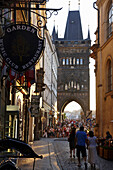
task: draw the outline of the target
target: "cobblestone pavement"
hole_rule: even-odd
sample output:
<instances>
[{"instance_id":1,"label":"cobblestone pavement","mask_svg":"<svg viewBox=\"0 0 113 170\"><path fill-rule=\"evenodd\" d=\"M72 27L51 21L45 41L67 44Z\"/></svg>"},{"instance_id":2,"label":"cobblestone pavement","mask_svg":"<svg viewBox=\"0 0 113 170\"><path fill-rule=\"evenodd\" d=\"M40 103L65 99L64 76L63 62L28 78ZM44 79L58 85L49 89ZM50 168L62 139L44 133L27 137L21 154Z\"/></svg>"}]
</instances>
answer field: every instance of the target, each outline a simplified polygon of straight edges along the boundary
<instances>
[{"instance_id":1,"label":"cobblestone pavement","mask_svg":"<svg viewBox=\"0 0 113 170\"><path fill-rule=\"evenodd\" d=\"M57 157L57 160L62 170L81 170L85 169L84 164L84 162L81 156L81 167L78 167L78 163L77 158L76 156L74 160L74 158L69 158L70 154L69 153L69 144L67 140L63 141L64 140L60 141L60 139L56 139L58 140L55 140L53 144L54 146ZM91 168L89 164L88 165L88 166L87 170L91 170ZM99 168L96 164L96 170L99 170Z\"/></svg>"},{"instance_id":2,"label":"cobblestone pavement","mask_svg":"<svg viewBox=\"0 0 113 170\"><path fill-rule=\"evenodd\" d=\"M68 157L70 156L69 149L69 144L66 138L42 138L38 141L35 141L32 146L33 150L39 155L43 155L43 159L36 159L35 164L35 169L33 170L85 170L84 163L83 159L81 157L81 164L82 166L80 168L76 165L78 164L77 160L77 156L74 160L73 158L71 159ZM97 156L96 169L97 170L113 170L113 162L102 159L98 157ZM33 168L33 159L21 159L18 161L18 165L21 170L32 170ZM94 170L90 168L90 164L88 164L88 166L87 170Z\"/></svg>"}]
</instances>

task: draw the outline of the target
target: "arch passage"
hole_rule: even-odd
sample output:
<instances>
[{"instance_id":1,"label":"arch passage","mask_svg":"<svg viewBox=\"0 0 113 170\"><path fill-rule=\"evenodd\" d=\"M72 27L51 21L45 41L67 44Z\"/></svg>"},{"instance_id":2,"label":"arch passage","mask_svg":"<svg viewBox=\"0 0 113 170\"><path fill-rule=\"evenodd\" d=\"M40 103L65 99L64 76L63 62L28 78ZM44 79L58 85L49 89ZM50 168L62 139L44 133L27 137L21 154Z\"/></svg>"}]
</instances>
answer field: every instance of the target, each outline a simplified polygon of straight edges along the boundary
<instances>
[{"instance_id":1,"label":"arch passage","mask_svg":"<svg viewBox=\"0 0 113 170\"><path fill-rule=\"evenodd\" d=\"M88 99L87 94L82 95L84 94L79 94L79 95L75 93L75 95L74 93L72 97L72 93L68 94L70 93L66 94L65 92L65 95L61 94L58 95L58 109L60 113L64 112L64 110L67 104L71 102L72 101L73 101L77 102L82 108L85 115L86 112L89 108L89 102L87 101Z\"/></svg>"}]
</instances>

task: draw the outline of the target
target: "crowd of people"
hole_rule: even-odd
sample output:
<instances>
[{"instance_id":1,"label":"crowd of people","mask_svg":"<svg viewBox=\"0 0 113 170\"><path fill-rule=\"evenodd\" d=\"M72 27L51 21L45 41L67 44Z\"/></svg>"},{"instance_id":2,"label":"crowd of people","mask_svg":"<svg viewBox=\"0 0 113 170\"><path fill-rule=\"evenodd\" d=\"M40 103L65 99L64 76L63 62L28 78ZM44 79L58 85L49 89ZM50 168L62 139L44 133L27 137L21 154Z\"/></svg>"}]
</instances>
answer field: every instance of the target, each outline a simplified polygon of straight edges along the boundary
<instances>
[{"instance_id":1,"label":"crowd of people","mask_svg":"<svg viewBox=\"0 0 113 170\"><path fill-rule=\"evenodd\" d=\"M87 126L86 123L82 122L79 120L71 120L67 119L61 123L60 122L55 126L49 126L44 128L43 137L58 137L56 138L65 137L69 137L69 134L71 130L72 125L73 126L77 129L76 130L82 125L85 127L85 131L86 131L90 130L87 128L91 127L90 128L94 125L90 122L87 122Z\"/></svg>"},{"instance_id":2,"label":"crowd of people","mask_svg":"<svg viewBox=\"0 0 113 170\"><path fill-rule=\"evenodd\" d=\"M58 126L52 127L48 126L48 127L44 129L44 133L43 137L57 137L55 138L63 137L67 137L69 143L70 153L70 158L76 158L74 157L77 156L78 160L78 167L81 167L81 161L80 156L82 153L83 160L84 158L84 163L85 169L87 169L87 165L86 158L87 158L86 149L88 149L88 161L91 165L95 170L95 168L97 153L96 146L97 148L98 140L96 136L95 137L93 131L92 126L86 128L86 123L78 121L70 120L64 120L66 121L61 124L56 125ZM112 137L108 130L106 133L106 139L108 140L112 138ZM75 148L76 150L76 155L75 154Z\"/></svg>"}]
</instances>

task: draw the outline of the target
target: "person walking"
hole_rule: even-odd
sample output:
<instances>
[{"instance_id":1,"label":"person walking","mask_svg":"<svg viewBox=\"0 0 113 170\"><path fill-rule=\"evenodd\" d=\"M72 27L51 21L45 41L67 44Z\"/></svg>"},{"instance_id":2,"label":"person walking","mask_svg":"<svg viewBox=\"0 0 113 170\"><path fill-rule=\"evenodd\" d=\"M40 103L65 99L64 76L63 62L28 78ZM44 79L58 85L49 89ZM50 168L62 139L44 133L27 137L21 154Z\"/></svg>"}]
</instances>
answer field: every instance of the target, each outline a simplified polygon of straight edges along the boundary
<instances>
[{"instance_id":1,"label":"person walking","mask_svg":"<svg viewBox=\"0 0 113 170\"><path fill-rule=\"evenodd\" d=\"M97 156L97 152L96 148L97 144L97 137L95 136L94 135L93 131L89 131L88 144L88 162L92 165L90 166L95 168L95 165Z\"/></svg>"},{"instance_id":2,"label":"person walking","mask_svg":"<svg viewBox=\"0 0 113 170\"><path fill-rule=\"evenodd\" d=\"M76 140L75 136L76 132L76 128L72 127L71 130L68 140L69 144L70 152L70 158L72 158L72 154L73 154L73 158L75 158L75 153L76 141L74 140Z\"/></svg>"},{"instance_id":3,"label":"person walking","mask_svg":"<svg viewBox=\"0 0 113 170\"><path fill-rule=\"evenodd\" d=\"M81 152L82 154L82 156L84 160L85 169L87 169L86 156L86 149L87 139L87 135L85 131L84 132L84 127L82 126L81 125L80 130L77 131L76 134L77 150L78 163L78 167L81 167L80 154Z\"/></svg>"},{"instance_id":4,"label":"person walking","mask_svg":"<svg viewBox=\"0 0 113 170\"><path fill-rule=\"evenodd\" d=\"M108 130L106 133L106 138L107 140L112 139L112 136Z\"/></svg>"}]
</instances>

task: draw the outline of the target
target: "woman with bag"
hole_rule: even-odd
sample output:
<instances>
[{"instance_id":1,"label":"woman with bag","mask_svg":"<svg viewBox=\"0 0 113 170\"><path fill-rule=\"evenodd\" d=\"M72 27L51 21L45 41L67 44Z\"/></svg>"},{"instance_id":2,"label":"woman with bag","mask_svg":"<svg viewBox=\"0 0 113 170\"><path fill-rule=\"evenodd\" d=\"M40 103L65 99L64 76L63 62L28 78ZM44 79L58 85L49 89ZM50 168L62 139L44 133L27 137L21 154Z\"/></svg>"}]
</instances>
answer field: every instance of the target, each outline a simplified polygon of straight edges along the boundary
<instances>
[{"instance_id":1,"label":"woman with bag","mask_svg":"<svg viewBox=\"0 0 113 170\"><path fill-rule=\"evenodd\" d=\"M69 144L70 152L70 158L72 158L72 154L73 154L73 158L75 158L75 154L76 142L75 133L76 135L76 128L72 127L71 130L68 140Z\"/></svg>"},{"instance_id":2,"label":"woman with bag","mask_svg":"<svg viewBox=\"0 0 113 170\"><path fill-rule=\"evenodd\" d=\"M92 165L90 166L95 168L95 166L97 154L96 148L97 144L97 137L95 136L94 135L93 131L89 131L88 144L88 162Z\"/></svg>"}]
</instances>

